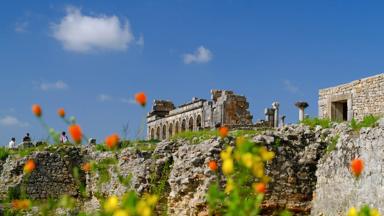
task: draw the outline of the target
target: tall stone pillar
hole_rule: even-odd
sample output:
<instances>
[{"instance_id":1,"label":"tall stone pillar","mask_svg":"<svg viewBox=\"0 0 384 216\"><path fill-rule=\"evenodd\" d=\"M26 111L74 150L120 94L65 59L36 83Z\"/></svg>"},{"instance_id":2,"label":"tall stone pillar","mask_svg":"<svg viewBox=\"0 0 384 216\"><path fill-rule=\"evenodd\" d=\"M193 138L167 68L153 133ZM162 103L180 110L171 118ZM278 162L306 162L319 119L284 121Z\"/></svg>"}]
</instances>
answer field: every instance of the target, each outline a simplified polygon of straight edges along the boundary
<instances>
[{"instance_id":1,"label":"tall stone pillar","mask_svg":"<svg viewBox=\"0 0 384 216\"><path fill-rule=\"evenodd\" d=\"M299 110L299 120L300 122L304 120L305 118L305 109L310 105L306 102L302 101L299 101L295 103L295 105Z\"/></svg>"},{"instance_id":2,"label":"tall stone pillar","mask_svg":"<svg viewBox=\"0 0 384 216\"><path fill-rule=\"evenodd\" d=\"M282 116L281 117L281 126L284 127L285 125L285 120L286 116L284 115Z\"/></svg>"},{"instance_id":3,"label":"tall stone pillar","mask_svg":"<svg viewBox=\"0 0 384 216\"><path fill-rule=\"evenodd\" d=\"M274 117L274 127L279 127L279 103L277 102L273 102L272 104L272 108L275 110Z\"/></svg>"}]
</instances>

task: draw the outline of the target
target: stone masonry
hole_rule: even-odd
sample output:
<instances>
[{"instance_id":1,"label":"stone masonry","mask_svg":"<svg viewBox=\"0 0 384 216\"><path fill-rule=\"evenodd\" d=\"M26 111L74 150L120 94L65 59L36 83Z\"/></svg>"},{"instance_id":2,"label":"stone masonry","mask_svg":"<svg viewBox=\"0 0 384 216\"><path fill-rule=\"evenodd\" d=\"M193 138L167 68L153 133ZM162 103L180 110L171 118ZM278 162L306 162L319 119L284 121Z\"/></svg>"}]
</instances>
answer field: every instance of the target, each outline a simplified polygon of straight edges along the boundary
<instances>
[{"instance_id":1,"label":"stone masonry","mask_svg":"<svg viewBox=\"0 0 384 216\"><path fill-rule=\"evenodd\" d=\"M232 91L220 90L211 90L211 100L208 100L193 98L191 102L182 105L176 108L173 103L174 102L163 100L155 100L151 111L147 117L147 138L152 139L165 140L180 132L187 131L197 131L203 129L209 129L214 128L220 125L224 125L230 127L252 125L252 118L253 118L248 109L249 105L245 96L236 95Z\"/></svg>"},{"instance_id":2,"label":"stone masonry","mask_svg":"<svg viewBox=\"0 0 384 216\"><path fill-rule=\"evenodd\" d=\"M334 87L319 90L319 102L318 100L319 114L319 118L328 118L335 121L349 121L353 119L361 120L365 117L363 116L372 115L380 116L384 114L384 73L378 75L354 81L350 83L341 85Z\"/></svg>"}]
</instances>

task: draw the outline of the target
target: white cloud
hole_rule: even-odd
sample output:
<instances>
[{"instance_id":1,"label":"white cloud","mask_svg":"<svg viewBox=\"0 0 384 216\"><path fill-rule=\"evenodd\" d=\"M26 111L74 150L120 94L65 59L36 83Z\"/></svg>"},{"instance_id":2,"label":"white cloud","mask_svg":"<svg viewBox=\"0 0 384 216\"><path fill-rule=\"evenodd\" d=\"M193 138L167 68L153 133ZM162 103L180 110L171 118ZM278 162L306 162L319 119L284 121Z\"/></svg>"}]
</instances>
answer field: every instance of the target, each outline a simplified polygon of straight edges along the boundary
<instances>
[{"instance_id":1,"label":"white cloud","mask_svg":"<svg viewBox=\"0 0 384 216\"><path fill-rule=\"evenodd\" d=\"M27 28L29 24L27 21L23 21L25 22L19 22L15 23L14 30L19 33L23 33L27 31Z\"/></svg>"},{"instance_id":2,"label":"white cloud","mask_svg":"<svg viewBox=\"0 0 384 216\"><path fill-rule=\"evenodd\" d=\"M0 119L0 125L5 126L12 126L23 127L27 127L29 124L27 122L23 122L18 119L17 118L13 116L8 115L6 116L5 116L1 118Z\"/></svg>"},{"instance_id":3,"label":"white cloud","mask_svg":"<svg viewBox=\"0 0 384 216\"><path fill-rule=\"evenodd\" d=\"M79 9L75 7L68 7L66 16L58 23L52 25L53 32L53 36L62 43L63 47L68 50L78 52L86 52L99 49L106 50L125 50L134 39L128 20L124 22L120 21L118 17L101 15L97 16L89 16L83 15Z\"/></svg>"},{"instance_id":4,"label":"white cloud","mask_svg":"<svg viewBox=\"0 0 384 216\"><path fill-rule=\"evenodd\" d=\"M284 80L283 82L285 89L291 93L297 93L299 90L300 89L289 80Z\"/></svg>"},{"instance_id":5,"label":"white cloud","mask_svg":"<svg viewBox=\"0 0 384 216\"><path fill-rule=\"evenodd\" d=\"M210 61L212 59L213 55L211 51L203 46L201 46L197 48L197 49L194 53L190 54L184 54L184 62L185 64L198 63L206 63Z\"/></svg>"},{"instance_id":6,"label":"white cloud","mask_svg":"<svg viewBox=\"0 0 384 216\"><path fill-rule=\"evenodd\" d=\"M68 89L69 86L64 81L58 80L58 81L50 83L43 82L39 84L40 89L44 91L53 90L63 90Z\"/></svg>"},{"instance_id":7,"label":"white cloud","mask_svg":"<svg viewBox=\"0 0 384 216\"><path fill-rule=\"evenodd\" d=\"M97 96L98 101L102 102L111 101L113 99L112 96L105 94L101 94Z\"/></svg>"},{"instance_id":8,"label":"white cloud","mask_svg":"<svg viewBox=\"0 0 384 216\"><path fill-rule=\"evenodd\" d=\"M144 39L143 35L140 35L139 39L136 41L136 44L139 46L144 46Z\"/></svg>"},{"instance_id":9,"label":"white cloud","mask_svg":"<svg viewBox=\"0 0 384 216\"><path fill-rule=\"evenodd\" d=\"M130 98L129 99L125 98L120 98L120 100L122 103L135 104L136 104L136 101L134 99Z\"/></svg>"}]
</instances>

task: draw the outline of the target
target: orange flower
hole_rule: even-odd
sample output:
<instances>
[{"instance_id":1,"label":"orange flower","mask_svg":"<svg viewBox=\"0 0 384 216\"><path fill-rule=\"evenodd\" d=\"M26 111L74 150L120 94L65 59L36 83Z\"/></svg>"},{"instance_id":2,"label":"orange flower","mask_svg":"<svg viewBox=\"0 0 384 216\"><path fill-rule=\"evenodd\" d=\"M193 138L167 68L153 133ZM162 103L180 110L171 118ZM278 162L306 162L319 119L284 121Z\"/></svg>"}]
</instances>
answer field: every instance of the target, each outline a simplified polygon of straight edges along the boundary
<instances>
[{"instance_id":1,"label":"orange flower","mask_svg":"<svg viewBox=\"0 0 384 216\"><path fill-rule=\"evenodd\" d=\"M253 185L253 187L256 193L265 193L266 191L266 185L263 183L257 183Z\"/></svg>"},{"instance_id":2,"label":"orange flower","mask_svg":"<svg viewBox=\"0 0 384 216\"><path fill-rule=\"evenodd\" d=\"M42 110L40 106L41 105L35 104L33 105L32 106L32 111L35 116L40 117L42 116Z\"/></svg>"},{"instance_id":3,"label":"orange flower","mask_svg":"<svg viewBox=\"0 0 384 216\"><path fill-rule=\"evenodd\" d=\"M63 108L59 108L61 109L58 109L57 114L58 112L58 115L62 118L64 118L66 113L65 114L65 110Z\"/></svg>"},{"instance_id":4,"label":"orange flower","mask_svg":"<svg viewBox=\"0 0 384 216\"><path fill-rule=\"evenodd\" d=\"M354 175L357 177L359 177L361 174L364 168L364 162L360 159L355 159L351 162L350 166L353 174Z\"/></svg>"},{"instance_id":5,"label":"orange flower","mask_svg":"<svg viewBox=\"0 0 384 216\"><path fill-rule=\"evenodd\" d=\"M73 124L69 126L68 130L73 140L77 143L81 143L82 138L83 134L82 136L82 131L80 126L76 124Z\"/></svg>"},{"instance_id":6,"label":"orange flower","mask_svg":"<svg viewBox=\"0 0 384 216\"><path fill-rule=\"evenodd\" d=\"M12 207L15 209L28 209L31 205L31 201L27 199L23 199L25 200L12 200Z\"/></svg>"},{"instance_id":7,"label":"orange flower","mask_svg":"<svg viewBox=\"0 0 384 216\"><path fill-rule=\"evenodd\" d=\"M35 164L34 160L31 159L29 160L25 163L23 170L24 170L24 173L30 173L36 168L36 164Z\"/></svg>"},{"instance_id":8,"label":"orange flower","mask_svg":"<svg viewBox=\"0 0 384 216\"><path fill-rule=\"evenodd\" d=\"M85 172L89 172L91 169L91 165L88 161L86 164L85 162L82 166L82 170Z\"/></svg>"},{"instance_id":9,"label":"orange flower","mask_svg":"<svg viewBox=\"0 0 384 216\"><path fill-rule=\"evenodd\" d=\"M135 99L137 103L144 107L146 104L147 100L146 96L144 92L139 92L141 93L138 93L135 95Z\"/></svg>"},{"instance_id":10,"label":"orange flower","mask_svg":"<svg viewBox=\"0 0 384 216\"><path fill-rule=\"evenodd\" d=\"M211 170L215 172L216 170L217 172L218 167L217 162L213 160L211 160L210 162L209 160L208 166Z\"/></svg>"},{"instance_id":11,"label":"orange flower","mask_svg":"<svg viewBox=\"0 0 384 216\"><path fill-rule=\"evenodd\" d=\"M228 127L220 127L219 130L219 135L223 138L227 137L229 132L229 131Z\"/></svg>"},{"instance_id":12,"label":"orange flower","mask_svg":"<svg viewBox=\"0 0 384 216\"><path fill-rule=\"evenodd\" d=\"M119 142L120 139L118 135L117 134L113 134L109 136L105 139L106 146L110 149L112 149L116 147Z\"/></svg>"}]
</instances>

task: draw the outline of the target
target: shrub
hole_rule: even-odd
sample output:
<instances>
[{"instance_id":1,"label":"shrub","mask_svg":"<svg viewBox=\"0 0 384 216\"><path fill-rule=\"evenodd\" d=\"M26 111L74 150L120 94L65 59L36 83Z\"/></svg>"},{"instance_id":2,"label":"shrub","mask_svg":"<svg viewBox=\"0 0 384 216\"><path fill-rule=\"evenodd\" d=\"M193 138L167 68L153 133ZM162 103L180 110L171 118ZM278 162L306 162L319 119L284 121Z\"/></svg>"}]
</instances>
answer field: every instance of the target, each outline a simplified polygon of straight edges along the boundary
<instances>
[{"instance_id":1,"label":"shrub","mask_svg":"<svg viewBox=\"0 0 384 216\"><path fill-rule=\"evenodd\" d=\"M371 115L367 115L369 116L365 116L362 121L358 122L356 119L352 119L351 123L350 124L351 128L355 131L360 131L361 128L368 127L373 127L377 126L377 123L380 118L380 117L375 116Z\"/></svg>"},{"instance_id":2,"label":"shrub","mask_svg":"<svg viewBox=\"0 0 384 216\"><path fill-rule=\"evenodd\" d=\"M331 126L331 121L328 119L312 118L305 118L301 123L308 126L313 129L314 128L319 125L320 126L323 128L330 128Z\"/></svg>"},{"instance_id":3,"label":"shrub","mask_svg":"<svg viewBox=\"0 0 384 216\"><path fill-rule=\"evenodd\" d=\"M10 154L9 149L8 149L5 147L0 147L0 160L5 160L8 156Z\"/></svg>"},{"instance_id":4,"label":"shrub","mask_svg":"<svg viewBox=\"0 0 384 216\"><path fill-rule=\"evenodd\" d=\"M329 153L336 149L336 146L338 141L340 137L340 135L335 135L337 136L332 137L330 142L327 147L326 152Z\"/></svg>"}]
</instances>

